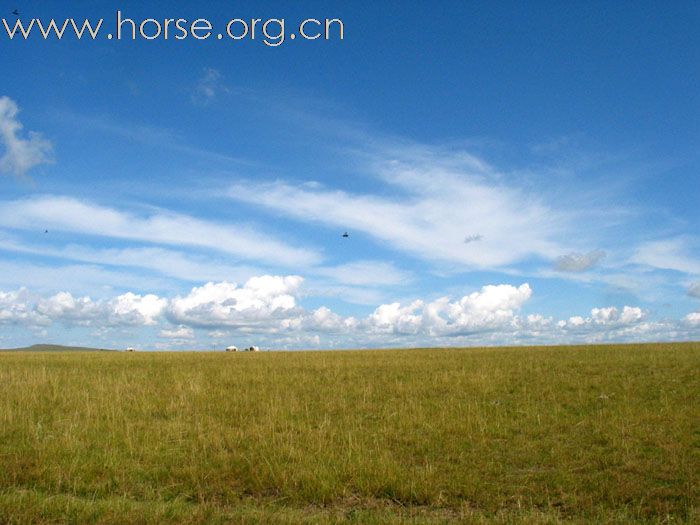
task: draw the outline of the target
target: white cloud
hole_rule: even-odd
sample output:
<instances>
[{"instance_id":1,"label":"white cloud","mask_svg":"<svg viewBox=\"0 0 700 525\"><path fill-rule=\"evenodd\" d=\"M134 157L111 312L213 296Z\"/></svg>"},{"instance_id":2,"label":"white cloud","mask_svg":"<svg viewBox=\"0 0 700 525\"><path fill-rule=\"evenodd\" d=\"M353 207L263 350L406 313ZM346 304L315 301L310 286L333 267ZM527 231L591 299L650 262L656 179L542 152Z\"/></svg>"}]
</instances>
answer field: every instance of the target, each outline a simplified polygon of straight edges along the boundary
<instances>
[{"instance_id":1,"label":"white cloud","mask_svg":"<svg viewBox=\"0 0 700 525\"><path fill-rule=\"evenodd\" d=\"M159 332L159 337L163 338L172 339L194 339L194 331L192 328L181 325L181 326L171 329L164 329Z\"/></svg>"},{"instance_id":2,"label":"white cloud","mask_svg":"<svg viewBox=\"0 0 700 525\"><path fill-rule=\"evenodd\" d=\"M454 302L445 297L426 304L419 300L404 306L396 303L379 306L369 318L370 327L386 332L415 334L420 333L433 336L450 336L502 328L514 324L515 314L531 296L531 287L526 283L518 287L510 285L486 285L479 291L465 296Z\"/></svg>"},{"instance_id":3,"label":"white cloud","mask_svg":"<svg viewBox=\"0 0 700 525\"><path fill-rule=\"evenodd\" d=\"M694 312L685 316L684 321L692 325L696 326L700 326L700 312Z\"/></svg>"},{"instance_id":4,"label":"white cloud","mask_svg":"<svg viewBox=\"0 0 700 525\"><path fill-rule=\"evenodd\" d=\"M72 324L89 326L96 325L121 325L134 326L155 324L165 308L167 301L152 294L142 296L129 292L118 296L107 301L95 301L88 297L74 297L70 292L60 292L50 297L38 300L35 308L36 312L48 319L66 324Z\"/></svg>"},{"instance_id":5,"label":"white cloud","mask_svg":"<svg viewBox=\"0 0 700 525\"><path fill-rule=\"evenodd\" d=\"M372 306L382 302L387 299L387 293L382 287L378 286L340 285L336 284L329 279L311 279L305 280L304 295L308 297L329 298L338 299L349 303L368 306Z\"/></svg>"},{"instance_id":6,"label":"white cloud","mask_svg":"<svg viewBox=\"0 0 700 525\"><path fill-rule=\"evenodd\" d=\"M504 183L504 178L473 157L464 154L435 152L408 153L399 151L397 160L376 162L373 166L380 182L391 187L394 198L372 194L357 193L277 182L265 184L250 182L233 186L229 192L230 198L256 204L300 220L361 232L396 249L413 254L423 259L459 265L460 269L490 268L512 264L534 256L551 259L563 251L560 241L570 224L574 212L547 206L537 195ZM479 242L464 243L465 236L473 235L474 230L482 236Z\"/></svg>"},{"instance_id":7,"label":"white cloud","mask_svg":"<svg viewBox=\"0 0 700 525\"><path fill-rule=\"evenodd\" d=\"M110 297L129 289L146 290L171 291L175 290L174 283L169 279L140 275L134 272L114 271L92 265L71 265L49 266L45 264L36 264L29 262L20 262L4 261L0 258L0 289L15 289L30 283L33 292L45 294L58 292L63 283L70 283L71 293L82 295L90 295L96 298ZM31 275L31 282L27 282L27 275Z\"/></svg>"},{"instance_id":8,"label":"white cloud","mask_svg":"<svg viewBox=\"0 0 700 525\"><path fill-rule=\"evenodd\" d=\"M196 246L234 255L238 258L268 261L283 265L308 265L318 263L321 258L316 252L287 245L247 226L206 221L189 216L160 211L141 218L134 213L97 205L67 197L46 196L29 199L5 202L0 209L0 221L5 227L27 229L36 231L46 228L50 230L182 246Z\"/></svg>"},{"instance_id":9,"label":"white cloud","mask_svg":"<svg viewBox=\"0 0 700 525\"><path fill-rule=\"evenodd\" d=\"M603 308L593 308L591 311L591 317L593 322L597 324L607 324L616 319L617 317L617 309L614 307L605 307Z\"/></svg>"},{"instance_id":10,"label":"white cloud","mask_svg":"<svg viewBox=\"0 0 700 525\"><path fill-rule=\"evenodd\" d=\"M413 279L413 275L409 272L399 269L393 263L382 261L364 260L360 260L332 267L322 267L314 269L315 274L328 277L337 282L349 285L356 285L389 286L401 284L405 284Z\"/></svg>"},{"instance_id":11,"label":"white cloud","mask_svg":"<svg viewBox=\"0 0 700 525\"><path fill-rule=\"evenodd\" d=\"M32 168L40 164L51 162L52 144L38 133L29 131L26 138L22 138L22 124L16 119L19 111L17 104L10 98L3 96L0 100L0 143L3 147L4 151L0 157L0 174L4 173L22 177Z\"/></svg>"},{"instance_id":12,"label":"white cloud","mask_svg":"<svg viewBox=\"0 0 700 525\"><path fill-rule=\"evenodd\" d=\"M18 324L34 326L46 324L50 321L36 311L33 306L33 299L29 292L26 288L21 288L15 291L4 292L0 291L0 324Z\"/></svg>"},{"instance_id":13,"label":"white cloud","mask_svg":"<svg viewBox=\"0 0 700 525\"><path fill-rule=\"evenodd\" d=\"M358 321L353 317L344 318L325 307L321 307L308 314L302 314L297 317L284 319L280 325L282 329L295 331L299 331L313 333L347 333L358 326Z\"/></svg>"},{"instance_id":14,"label":"white cloud","mask_svg":"<svg viewBox=\"0 0 700 525\"><path fill-rule=\"evenodd\" d=\"M153 294L149 294L142 296L129 292L115 298L109 304L110 310L110 317L120 324L137 324L150 325L155 324L157 319L162 314L168 301Z\"/></svg>"},{"instance_id":15,"label":"white cloud","mask_svg":"<svg viewBox=\"0 0 700 525\"><path fill-rule=\"evenodd\" d=\"M122 267L146 269L187 282L228 281L243 281L266 272L265 265L233 265L226 263L226 255L202 254L156 247L93 248L82 244L70 244L63 247L55 247L47 243L42 245L24 243L0 231L0 249L20 253L85 262L106 267ZM386 289L415 281L415 275L384 261L360 260L336 266L307 267L310 277L307 282L306 294L321 297L336 297L353 304L375 305L383 300ZM124 274L114 278L107 276L115 272L81 265L73 277L67 279L75 286L88 277L93 289L86 283L80 290L93 292L95 287L102 287L107 283L121 283L133 288L153 289L154 284L134 283L140 279L132 273L128 279ZM54 278L53 274L60 273L59 267L45 268L42 272L34 266L31 273L34 286L40 281L47 283L67 280ZM22 284L18 279L3 282L3 272L7 276L28 272L4 271L0 261L0 286L14 286ZM275 264L276 260L267 260L266 263Z\"/></svg>"},{"instance_id":16,"label":"white cloud","mask_svg":"<svg viewBox=\"0 0 700 525\"><path fill-rule=\"evenodd\" d=\"M222 257L207 256L156 247L134 247L98 249L83 245L71 244L57 249L49 245L34 245L23 243L2 235L0 231L0 249L18 253L31 254L110 266L118 266L147 269L182 280L195 282L246 279L261 273L259 268L242 265L230 265L224 262Z\"/></svg>"},{"instance_id":17,"label":"white cloud","mask_svg":"<svg viewBox=\"0 0 700 525\"><path fill-rule=\"evenodd\" d=\"M605 252L601 250L596 250L586 253L582 253L574 252L558 257L554 266L556 270L568 272L582 272L591 268L597 264L601 260L605 257Z\"/></svg>"},{"instance_id":18,"label":"white cloud","mask_svg":"<svg viewBox=\"0 0 700 525\"><path fill-rule=\"evenodd\" d=\"M676 238L650 242L644 244L639 247L633 257L632 262L648 265L656 268L674 270L685 273L691 274L700 275L700 261L688 253L690 247L697 244L697 240L687 237L676 237Z\"/></svg>"},{"instance_id":19,"label":"white cloud","mask_svg":"<svg viewBox=\"0 0 700 525\"><path fill-rule=\"evenodd\" d=\"M177 323L195 326L213 327L234 326L240 327L253 326L263 326L272 319L281 319L294 313L296 306L295 294L304 279L297 276L272 276L266 275L249 279L242 287L233 283L225 282L216 283L210 282L200 287L194 287L186 297L178 296L171 300L168 310L168 317Z\"/></svg>"},{"instance_id":20,"label":"white cloud","mask_svg":"<svg viewBox=\"0 0 700 525\"><path fill-rule=\"evenodd\" d=\"M655 321L647 319L647 313L639 307L625 306L620 309L613 306L593 308L588 316L574 316L561 321L536 313L522 314L521 310L533 295L529 285L489 285L456 299L445 297L430 301L419 300L381 304L364 318L346 317L324 306L308 311L297 303L302 280L299 276L265 276L251 278L242 286L226 282L210 283L194 288L185 296L175 296L169 300L150 294L142 295L127 293L108 299L94 300L89 297L76 297L68 292L60 292L44 298L23 289L11 292L0 292L0 324L24 326L33 329L59 323L69 326L89 326L98 331L154 326L158 338L169 340L172 345L193 345L195 328L207 326L209 341L204 347L218 347L225 342L248 342L274 348L297 347L302 345L333 347L484 345L589 342L687 340L699 337L700 312L692 313L677 321Z\"/></svg>"},{"instance_id":21,"label":"white cloud","mask_svg":"<svg viewBox=\"0 0 700 525\"><path fill-rule=\"evenodd\" d=\"M619 317L619 322L623 324L632 324L636 323L640 321L646 317L646 313L641 308L637 307L624 306L622 311Z\"/></svg>"},{"instance_id":22,"label":"white cloud","mask_svg":"<svg viewBox=\"0 0 700 525\"><path fill-rule=\"evenodd\" d=\"M371 329L375 331L382 332L405 334L416 334L421 330L423 322L423 317L419 310L423 307L424 303L419 299L407 305L402 305L398 302L381 305L369 316L368 323Z\"/></svg>"},{"instance_id":23,"label":"white cloud","mask_svg":"<svg viewBox=\"0 0 700 525\"><path fill-rule=\"evenodd\" d=\"M593 331L610 327L617 327L633 325L641 322L648 315L641 308L637 307L626 306L620 311L615 307L607 307L593 308L590 313L590 317L584 318L580 316L575 316L571 317L566 321L560 321L557 325L561 328L579 330L589 330Z\"/></svg>"},{"instance_id":24,"label":"white cloud","mask_svg":"<svg viewBox=\"0 0 700 525\"><path fill-rule=\"evenodd\" d=\"M232 163L249 166L256 164L252 161L197 147L187 141L183 135L171 129L155 127L149 124L125 120L122 115L117 114L109 115L100 115L90 114L89 116L61 111L56 116L69 125L91 134L97 133L108 134L119 139L124 139L161 150L169 150L177 152L178 156L185 155L204 159L210 163L214 162L228 164Z\"/></svg>"},{"instance_id":25,"label":"white cloud","mask_svg":"<svg viewBox=\"0 0 700 525\"><path fill-rule=\"evenodd\" d=\"M215 99L220 93L229 91L222 82L222 75L218 70L211 68L205 68L202 76L195 87L191 97L193 102L200 105L206 105Z\"/></svg>"},{"instance_id":26,"label":"white cloud","mask_svg":"<svg viewBox=\"0 0 700 525\"><path fill-rule=\"evenodd\" d=\"M562 328L569 326L578 327L585 325L587 321L583 317L579 316L572 316L566 321L559 321L558 326Z\"/></svg>"},{"instance_id":27,"label":"white cloud","mask_svg":"<svg viewBox=\"0 0 700 525\"><path fill-rule=\"evenodd\" d=\"M36 311L53 321L60 321L68 324L89 325L94 321L101 318L106 321L106 313L103 308L103 305L95 302L89 297L82 297L74 298L72 294L68 292L60 292L46 299L41 299L36 306Z\"/></svg>"}]
</instances>

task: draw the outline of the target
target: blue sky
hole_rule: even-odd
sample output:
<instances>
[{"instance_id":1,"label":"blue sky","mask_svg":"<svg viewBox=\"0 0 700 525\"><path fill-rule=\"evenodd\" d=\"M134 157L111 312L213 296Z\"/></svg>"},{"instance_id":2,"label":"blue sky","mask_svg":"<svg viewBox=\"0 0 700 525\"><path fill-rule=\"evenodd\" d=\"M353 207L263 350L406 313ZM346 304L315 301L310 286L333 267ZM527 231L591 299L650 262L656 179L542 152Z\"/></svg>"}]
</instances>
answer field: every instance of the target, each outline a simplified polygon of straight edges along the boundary
<instances>
[{"instance_id":1,"label":"blue sky","mask_svg":"<svg viewBox=\"0 0 700 525\"><path fill-rule=\"evenodd\" d=\"M255 344L268 348L318 348L684 340L700 338L699 131L700 7L695 3L592 2L564 6L560 3L374 2L173 2L167 8L135 2L93 2L67 8L63 2L16 2L22 19L105 18L103 36L113 26L116 10L131 19L206 18L219 28L232 18L284 18L288 35L306 18L343 20L344 40L286 40L275 48L256 40L79 40L10 39L0 31L0 240L0 348L41 342L152 349L217 348ZM13 25L16 19L8 8L0 16Z\"/></svg>"}]
</instances>

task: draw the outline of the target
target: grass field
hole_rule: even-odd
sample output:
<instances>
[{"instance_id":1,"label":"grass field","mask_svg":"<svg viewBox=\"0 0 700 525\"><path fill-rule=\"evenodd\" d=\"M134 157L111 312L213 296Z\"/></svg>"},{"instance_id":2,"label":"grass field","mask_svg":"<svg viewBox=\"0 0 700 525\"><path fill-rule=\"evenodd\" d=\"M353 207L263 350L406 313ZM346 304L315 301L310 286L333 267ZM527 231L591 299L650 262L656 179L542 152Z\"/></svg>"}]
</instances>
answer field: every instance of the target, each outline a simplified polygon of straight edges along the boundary
<instances>
[{"instance_id":1,"label":"grass field","mask_svg":"<svg viewBox=\"0 0 700 525\"><path fill-rule=\"evenodd\" d=\"M248 523L421 523L478 522L511 523L603 522L700 523L700 343L685 344L575 347L229 354L225 353L0 352L0 523L74 522L79 523Z\"/></svg>"}]
</instances>

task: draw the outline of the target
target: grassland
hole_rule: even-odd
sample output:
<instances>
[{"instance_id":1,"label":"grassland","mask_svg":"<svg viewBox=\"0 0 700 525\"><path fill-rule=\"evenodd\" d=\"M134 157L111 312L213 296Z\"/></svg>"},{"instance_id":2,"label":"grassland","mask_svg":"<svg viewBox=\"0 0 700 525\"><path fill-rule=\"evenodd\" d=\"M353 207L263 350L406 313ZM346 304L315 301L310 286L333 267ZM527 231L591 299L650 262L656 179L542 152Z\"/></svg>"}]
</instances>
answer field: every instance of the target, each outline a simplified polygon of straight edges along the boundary
<instances>
[{"instance_id":1,"label":"grassland","mask_svg":"<svg viewBox=\"0 0 700 525\"><path fill-rule=\"evenodd\" d=\"M700 523L700 343L664 345L541 348L237 354L225 353L0 353L0 522L149 523L346 523L518 523L599 522Z\"/></svg>"}]
</instances>

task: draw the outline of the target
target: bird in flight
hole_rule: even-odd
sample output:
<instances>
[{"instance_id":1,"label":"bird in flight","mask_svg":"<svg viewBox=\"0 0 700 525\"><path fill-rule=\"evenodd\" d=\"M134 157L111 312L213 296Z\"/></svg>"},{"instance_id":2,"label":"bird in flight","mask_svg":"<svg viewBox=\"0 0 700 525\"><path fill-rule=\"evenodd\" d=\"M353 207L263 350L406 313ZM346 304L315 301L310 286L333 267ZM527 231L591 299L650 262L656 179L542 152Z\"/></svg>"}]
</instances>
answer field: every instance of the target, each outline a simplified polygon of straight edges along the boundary
<instances>
[{"instance_id":1,"label":"bird in flight","mask_svg":"<svg viewBox=\"0 0 700 525\"><path fill-rule=\"evenodd\" d=\"M44 233L47 234L48 232L47 228Z\"/></svg>"},{"instance_id":2,"label":"bird in flight","mask_svg":"<svg viewBox=\"0 0 700 525\"><path fill-rule=\"evenodd\" d=\"M17 9L16 9L11 13L14 14L12 15L19 16L19 13Z\"/></svg>"},{"instance_id":3,"label":"bird in flight","mask_svg":"<svg viewBox=\"0 0 700 525\"><path fill-rule=\"evenodd\" d=\"M344 232L342 236L344 238L348 238L349 236L348 232Z\"/></svg>"}]
</instances>

